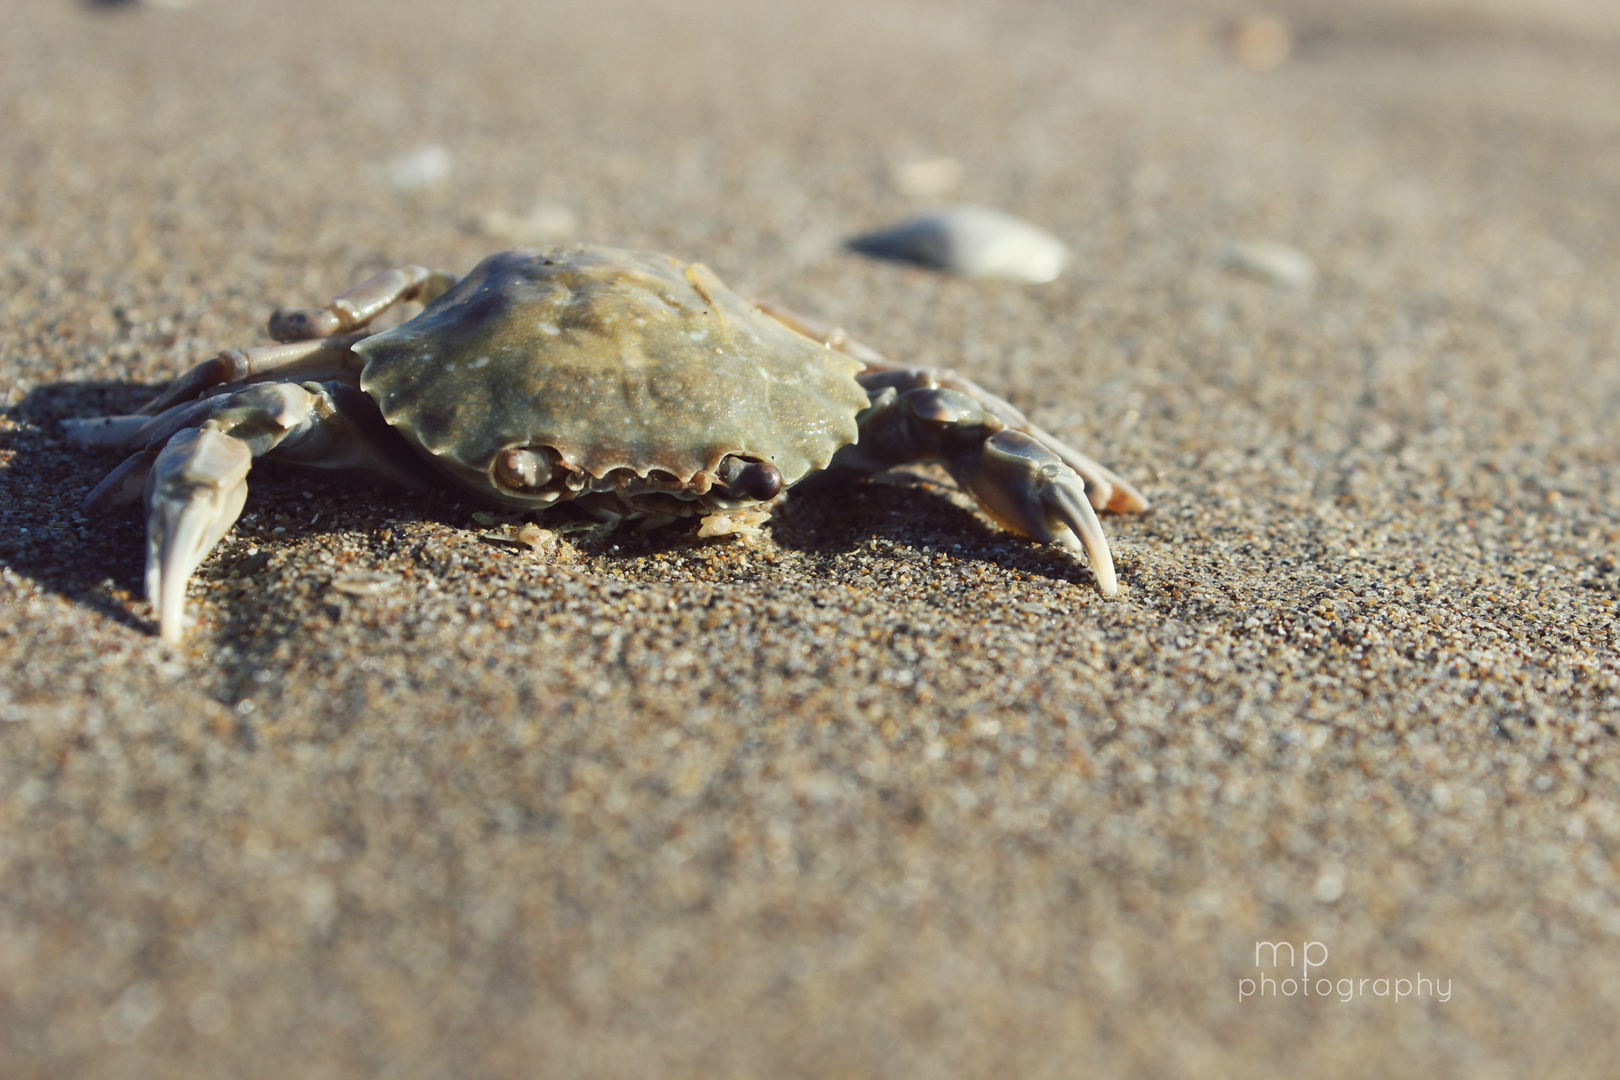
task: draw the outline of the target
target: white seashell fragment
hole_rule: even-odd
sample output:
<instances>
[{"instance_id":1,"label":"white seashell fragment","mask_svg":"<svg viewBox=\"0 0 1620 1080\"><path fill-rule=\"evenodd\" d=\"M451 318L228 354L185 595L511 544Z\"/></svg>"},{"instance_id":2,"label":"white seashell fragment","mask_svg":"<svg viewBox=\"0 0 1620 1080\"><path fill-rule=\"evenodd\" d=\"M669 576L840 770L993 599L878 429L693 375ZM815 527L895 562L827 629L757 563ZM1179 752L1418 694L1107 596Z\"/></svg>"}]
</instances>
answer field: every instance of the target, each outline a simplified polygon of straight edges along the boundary
<instances>
[{"instance_id":1,"label":"white seashell fragment","mask_svg":"<svg viewBox=\"0 0 1620 1080\"><path fill-rule=\"evenodd\" d=\"M336 575L329 584L333 590L355 596L369 596L376 595L392 590L400 581L400 575L385 571L356 571Z\"/></svg>"},{"instance_id":2,"label":"white seashell fragment","mask_svg":"<svg viewBox=\"0 0 1620 1080\"><path fill-rule=\"evenodd\" d=\"M972 278L995 278L1033 283L1050 282L1060 275L1069 255L1065 246L1049 233L1015 217L984 207L957 205L922 214L890 228L862 236L850 242L851 249L870 256L914 263Z\"/></svg>"},{"instance_id":3,"label":"white seashell fragment","mask_svg":"<svg viewBox=\"0 0 1620 1080\"><path fill-rule=\"evenodd\" d=\"M1309 287L1315 279L1316 271L1314 264L1308 255L1287 245L1265 241L1233 242L1226 245L1220 253L1221 262L1229 268L1283 287L1301 289Z\"/></svg>"},{"instance_id":4,"label":"white seashell fragment","mask_svg":"<svg viewBox=\"0 0 1620 1080\"><path fill-rule=\"evenodd\" d=\"M951 156L925 159L911 160L895 164L890 171L891 184L898 193L913 197L935 197L947 194L957 188L962 182L965 170L961 161Z\"/></svg>"},{"instance_id":5,"label":"white seashell fragment","mask_svg":"<svg viewBox=\"0 0 1620 1080\"><path fill-rule=\"evenodd\" d=\"M399 191L415 191L441 184L448 180L452 170L453 160L450 150L441 144L427 144L393 159L385 169L390 186Z\"/></svg>"}]
</instances>

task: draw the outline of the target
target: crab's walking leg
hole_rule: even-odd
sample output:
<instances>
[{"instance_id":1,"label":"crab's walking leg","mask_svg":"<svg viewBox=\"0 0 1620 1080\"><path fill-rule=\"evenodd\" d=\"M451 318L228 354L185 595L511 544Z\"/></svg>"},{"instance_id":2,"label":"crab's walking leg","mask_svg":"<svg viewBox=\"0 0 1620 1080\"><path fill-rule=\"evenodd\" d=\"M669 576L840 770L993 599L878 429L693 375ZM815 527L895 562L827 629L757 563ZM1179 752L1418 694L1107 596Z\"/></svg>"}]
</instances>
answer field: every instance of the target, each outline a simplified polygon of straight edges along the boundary
<instances>
[{"instance_id":1,"label":"crab's walking leg","mask_svg":"<svg viewBox=\"0 0 1620 1080\"><path fill-rule=\"evenodd\" d=\"M1118 588L1107 540L1086 493L1086 481L1048 446L1034 436L1011 427L967 393L943 387L917 387L900 394L893 385L873 388L870 407L859 416L859 441L837 451L828 473L868 474L924 459L941 461L959 485L973 494L985 512L1003 525L1037 540L1086 551L1101 594L1112 597Z\"/></svg>"},{"instance_id":2,"label":"crab's walking leg","mask_svg":"<svg viewBox=\"0 0 1620 1080\"><path fill-rule=\"evenodd\" d=\"M409 301L432 302L456 283L456 276L418 266L409 266L381 272L332 300L325 308L285 308L276 310L269 319L269 336L284 344L241 350L227 350L173 380L167 388L140 411L142 415L155 415L179 403L195 399L220 386L256 381L296 378L315 379L342 378L352 382L358 375L359 361L348 347L367 335L364 328L382 312L399 303Z\"/></svg>"},{"instance_id":3,"label":"crab's walking leg","mask_svg":"<svg viewBox=\"0 0 1620 1080\"><path fill-rule=\"evenodd\" d=\"M147 596L154 607L163 639L172 643L181 640L186 582L216 543L227 533L241 512L247 492L246 479L253 458L267 456L322 468L359 470L411 487L417 482L388 439L396 439L364 394L340 382L321 383L265 383L176 407L149 421L146 445L116 469L85 499L84 510L92 511L144 495L147 511Z\"/></svg>"},{"instance_id":4,"label":"crab's walking leg","mask_svg":"<svg viewBox=\"0 0 1620 1080\"><path fill-rule=\"evenodd\" d=\"M223 351L215 358L201 363L173 380L160 394L145 405L136 415L147 417L155 416L176 405L202 397L219 387L261 381L300 379L318 380L335 379L356 383L362 363L349 347L367 335L356 333L305 341ZM81 428L127 418L113 417L67 422ZM88 436L75 434L82 441L91 441Z\"/></svg>"},{"instance_id":5,"label":"crab's walking leg","mask_svg":"<svg viewBox=\"0 0 1620 1080\"><path fill-rule=\"evenodd\" d=\"M893 386L900 392L919 387L941 387L964 393L1009 428L1026 433L1042 443L1085 480L1087 498L1095 509L1122 513L1143 512L1151 505L1142 493L1122 477L1030 422L1026 416L1010 403L949 370L908 367L891 360L837 328L772 304L756 302L758 308L791 328L864 363L868 369L860 381L869 388Z\"/></svg>"},{"instance_id":6,"label":"crab's walking leg","mask_svg":"<svg viewBox=\"0 0 1620 1080\"><path fill-rule=\"evenodd\" d=\"M269 336L280 342L301 341L351 332L364 327L379 314L398 303L409 301L430 302L446 292L459 280L456 276L412 265L381 272L335 298L323 308L283 308L274 312L269 321Z\"/></svg>"}]
</instances>

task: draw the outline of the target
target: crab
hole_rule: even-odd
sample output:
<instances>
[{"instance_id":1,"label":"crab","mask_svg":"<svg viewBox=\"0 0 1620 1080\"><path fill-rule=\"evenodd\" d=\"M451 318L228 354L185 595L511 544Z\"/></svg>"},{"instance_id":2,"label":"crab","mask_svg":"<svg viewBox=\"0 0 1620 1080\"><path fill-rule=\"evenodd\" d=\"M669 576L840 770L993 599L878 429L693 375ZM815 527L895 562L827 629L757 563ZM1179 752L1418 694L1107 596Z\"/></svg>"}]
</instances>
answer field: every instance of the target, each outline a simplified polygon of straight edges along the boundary
<instances>
[{"instance_id":1,"label":"crab","mask_svg":"<svg viewBox=\"0 0 1620 1080\"><path fill-rule=\"evenodd\" d=\"M641 520L647 527L702 515L709 535L757 526L784 492L808 477L853 478L920 461L939 461L991 518L1020 534L1087 554L1098 591L1115 594L1116 571L1095 510L1140 511L1148 504L1132 485L1030 422L1007 402L947 370L898 365L832 327L732 292L703 264L597 245L543 252L515 251L490 256L464 277L408 266L379 273L320 308L276 310L268 322L273 345L224 352L179 377L137 414L65 422L70 437L83 444L134 451L85 498L86 514L144 498L147 524L146 590L164 641L183 639L186 582L243 511L251 462L262 457L418 488L436 479L450 481L488 503L535 512L566 505L601 523ZM377 334L368 327L383 311L410 300L426 306L416 317Z\"/></svg>"}]
</instances>

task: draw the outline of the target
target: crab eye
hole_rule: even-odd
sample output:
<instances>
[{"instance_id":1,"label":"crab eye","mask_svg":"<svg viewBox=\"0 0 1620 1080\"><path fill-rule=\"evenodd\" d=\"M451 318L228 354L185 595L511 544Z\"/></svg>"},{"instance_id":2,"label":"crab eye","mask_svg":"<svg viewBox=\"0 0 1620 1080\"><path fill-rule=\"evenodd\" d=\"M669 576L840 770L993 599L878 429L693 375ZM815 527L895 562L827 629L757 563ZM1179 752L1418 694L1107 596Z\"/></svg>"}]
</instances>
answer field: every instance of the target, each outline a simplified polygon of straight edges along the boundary
<instances>
[{"instance_id":1,"label":"crab eye","mask_svg":"<svg viewBox=\"0 0 1620 1080\"><path fill-rule=\"evenodd\" d=\"M752 461L729 454L721 462L717 471L717 478L731 496L759 501L766 501L773 498L782 490L783 478L777 467L768 462Z\"/></svg>"},{"instance_id":2,"label":"crab eye","mask_svg":"<svg viewBox=\"0 0 1620 1080\"><path fill-rule=\"evenodd\" d=\"M494 479L500 486L517 491L533 491L545 486L552 479L554 460L549 447L534 448L508 448L498 453L493 470Z\"/></svg>"}]
</instances>

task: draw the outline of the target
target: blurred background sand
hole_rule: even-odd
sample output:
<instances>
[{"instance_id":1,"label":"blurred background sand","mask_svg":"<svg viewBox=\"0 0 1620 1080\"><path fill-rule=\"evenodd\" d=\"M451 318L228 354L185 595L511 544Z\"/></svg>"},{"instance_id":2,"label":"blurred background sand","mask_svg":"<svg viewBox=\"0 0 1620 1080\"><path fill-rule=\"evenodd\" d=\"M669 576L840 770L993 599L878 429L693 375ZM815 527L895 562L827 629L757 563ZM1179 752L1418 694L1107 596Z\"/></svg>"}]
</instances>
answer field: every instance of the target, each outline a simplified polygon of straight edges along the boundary
<instances>
[{"instance_id":1,"label":"blurred background sand","mask_svg":"<svg viewBox=\"0 0 1620 1080\"><path fill-rule=\"evenodd\" d=\"M1616 793L1620 180L1620 7L1595 0L1214 4L1041 2L331 3L200 0L186 6L0 6L0 1072L9 1077L1610 1076L1620 1046L1620 793ZM789 502L757 545L697 542L681 531L572 538L541 554L487 541L471 503L350 490L323 476L258 469L246 516L197 577L186 646L162 648L140 601L140 515L82 520L78 502L115 460L68 446L57 420L131 408L174 373L224 347L258 344L271 307L315 302L404 261L462 270L501 246L577 238L700 257L737 288L839 323L897 358L958 367L1143 486L1157 512L1108 520L1123 588L1105 603L1073 561L997 531L929 468ZM1048 286L971 282L851 255L845 240L937 202L963 200L1021 215L1070 246L1070 270ZM1323 978L1444 978L1451 997L1239 999L1259 940L1324 943ZM1279 244L1308 260L1310 280L1231 253ZM377 596L333 590L337 575L376 568L399 576Z\"/></svg>"}]
</instances>

